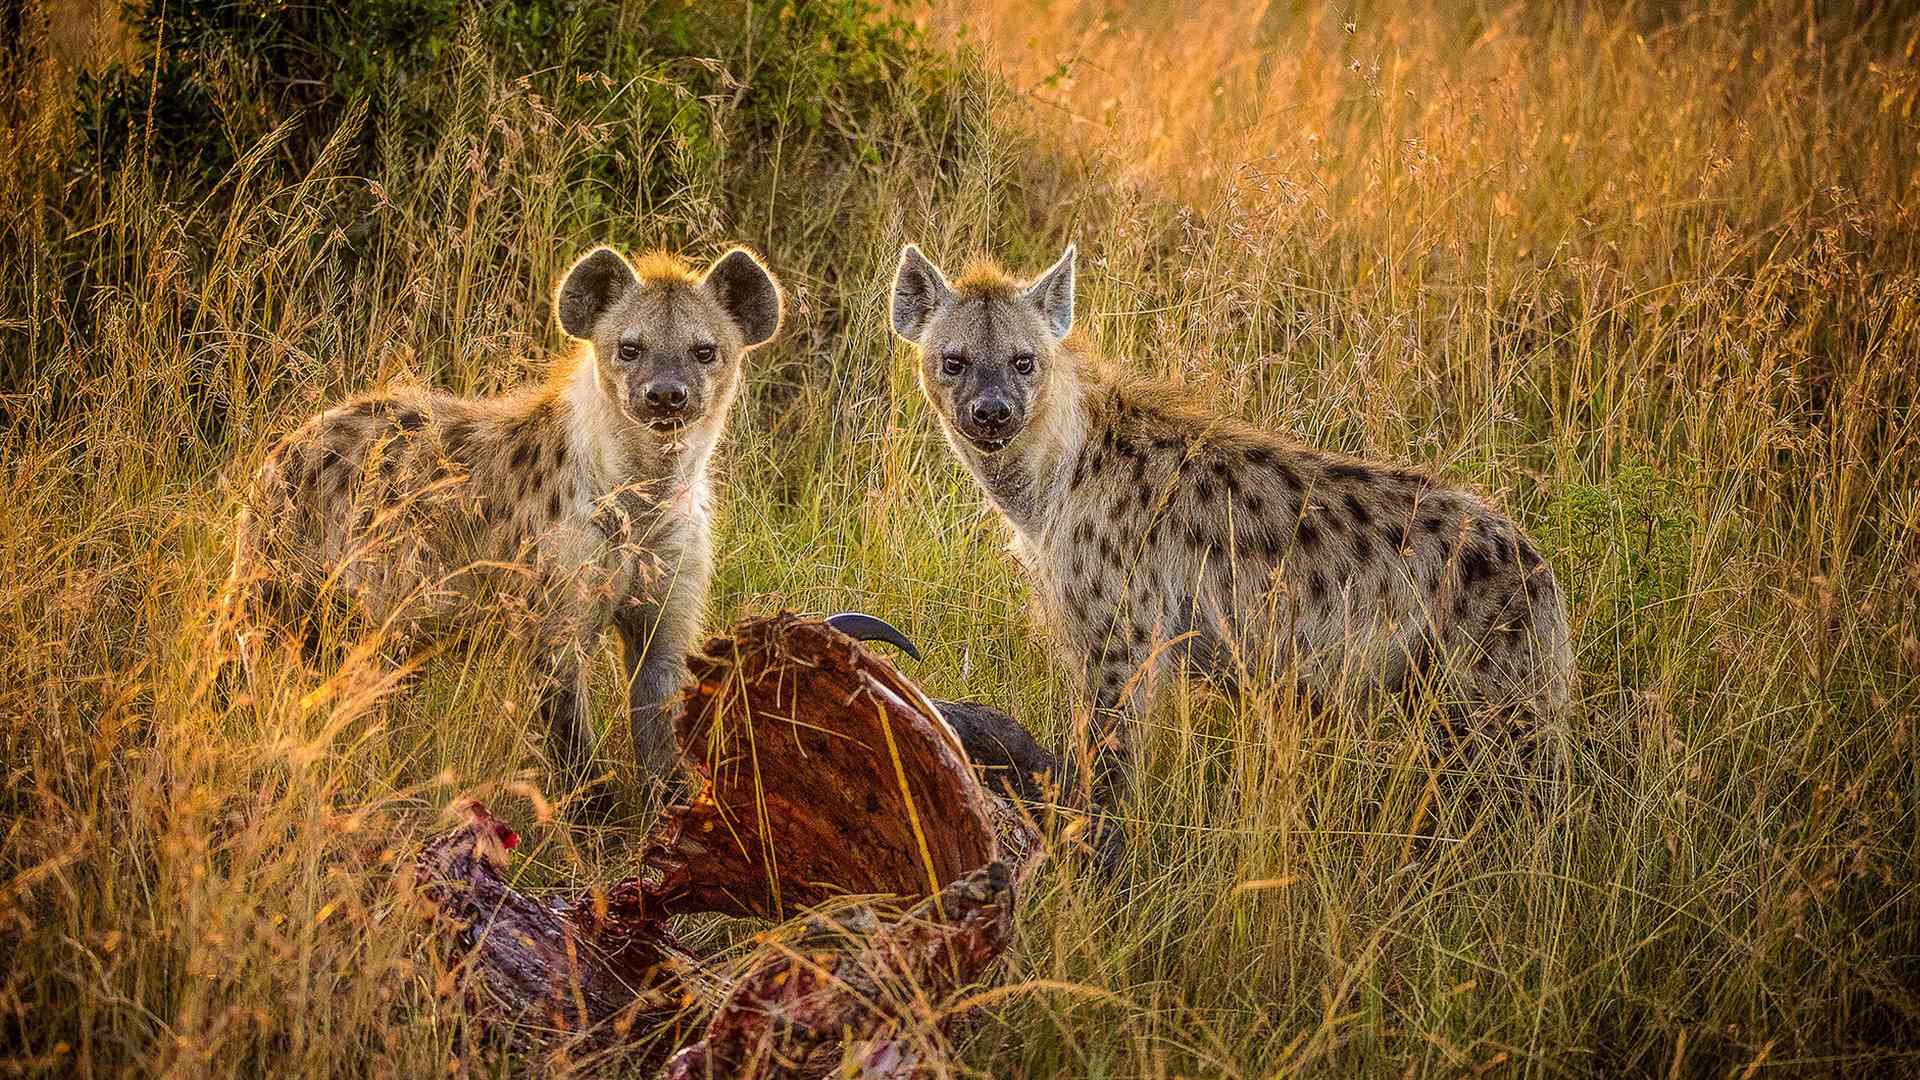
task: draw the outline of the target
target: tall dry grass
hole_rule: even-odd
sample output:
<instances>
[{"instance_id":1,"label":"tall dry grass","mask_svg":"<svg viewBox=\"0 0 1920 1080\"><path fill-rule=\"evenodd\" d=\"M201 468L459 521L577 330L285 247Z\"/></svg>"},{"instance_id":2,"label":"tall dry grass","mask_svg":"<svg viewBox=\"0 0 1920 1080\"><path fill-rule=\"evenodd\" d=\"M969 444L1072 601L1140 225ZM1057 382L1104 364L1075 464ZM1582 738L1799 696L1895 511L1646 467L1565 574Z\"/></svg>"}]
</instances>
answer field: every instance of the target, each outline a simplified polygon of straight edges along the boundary
<instances>
[{"instance_id":1,"label":"tall dry grass","mask_svg":"<svg viewBox=\"0 0 1920 1080\"><path fill-rule=\"evenodd\" d=\"M451 797L477 793L528 827L529 882L571 885L620 873L630 825L572 832L549 818L542 744L528 728L526 663L484 630L399 681L374 640L341 641L345 658L311 672L288 663L243 686L217 676L227 639L214 614L231 506L226 487L278 432L326 399L394 377L487 391L515 382L558 340L544 305L551 275L588 242L760 245L790 288L789 334L761 355L727 447L716 625L748 610L865 608L898 621L928 652L915 674L940 695L995 701L1056 737L1076 702L1034 629L1001 530L937 437L881 303L898 245L911 238L950 262L977 248L1035 269L1072 238L1084 252L1081 317L1107 352L1185 380L1223 406L1326 445L1431 465L1491 490L1536 534L1574 598L1582 682L1566 782L1498 809L1473 798L1476 766L1430 761L1417 715L1310 717L1264 688L1232 697L1173 687L1148 722L1127 901L1058 860L1024 898L1008 982L953 1066L959 1075L1902 1073L1920 1052L1920 828L1916 827L1920 561L1920 253L1915 250L1919 22L1889 7L1788 3L1247 5L1001 2L908 9L966 58L948 130L925 131L908 105L935 89L901 79L897 117L867 120L881 164L848 164L799 146L739 155L670 200L585 199L554 178L635 123L613 108L594 131L563 129L498 57L457 50L450 122L389 177L346 172L348 137L301 170L263 143L213 192L181 192L137 166L107 185L64 173L73 77L53 49L10 68L0 183L0 249L7 253L0 537L0 1046L18 1072L498 1072L510 1059L465 1017L407 902L403 866ZM380 222L371 254L330 228L340 207ZM618 696L610 662L597 674L601 716Z\"/></svg>"}]
</instances>

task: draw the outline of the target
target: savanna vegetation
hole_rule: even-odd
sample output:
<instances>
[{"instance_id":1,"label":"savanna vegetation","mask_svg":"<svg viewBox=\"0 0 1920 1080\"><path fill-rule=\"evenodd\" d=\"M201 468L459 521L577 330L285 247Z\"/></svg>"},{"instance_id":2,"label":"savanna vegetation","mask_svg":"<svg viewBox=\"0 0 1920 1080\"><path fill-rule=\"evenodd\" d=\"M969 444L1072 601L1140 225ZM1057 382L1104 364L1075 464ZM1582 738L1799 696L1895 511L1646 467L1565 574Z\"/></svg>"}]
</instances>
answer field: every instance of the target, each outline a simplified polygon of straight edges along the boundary
<instances>
[{"instance_id":1,"label":"savanna vegetation","mask_svg":"<svg viewBox=\"0 0 1920 1080\"><path fill-rule=\"evenodd\" d=\"M1125 901L1065 852L1027 887L1004 983L949 1052L954 1076L1897 1074L1920 1066L1920 17L1893 4L1788 0L1268 3L784 0L374 0L349 6L158 0L128 6L24 0L0 10L0 771L0 1068L11 1074L421 1074L620 1067L561 1048L528 1063L479 1030L411 902L410 859L456 797L476 794L522 828L525 884L568 888L620 875L638 817L573 828L530 717L528 659L486 629L398 669L375 634L339 640L325 665L274 664L237 683L219 608L235 489L272 440L325 401L398 379L488 393L533 377L564 343L548 308L555 274L593 242L711 256L737 240L762 250L789 290L786 332L756 355L723 457L719 566L710 624L755 611L867 609L899 624L928 654L905 668L936 694L993 702L1059 740L1078 703L1035 628L1000 525L938 437L883 301L903 241L952 266L981 251L1033 272L1073 239L1081 248L1080 324L1103 350L1311 442L1426 465L1490 491L1536 536L1571 595L1581 677L1563 778L1506 803L1474 797L1503 762L1436 757L1420 711L1309 714L1282 688L1170 688L1146 727ZM738 926L689 931L723 956L752 947ZM612 647L594 678L598 716L617 714Z\"/></svg>"}]
</instances>

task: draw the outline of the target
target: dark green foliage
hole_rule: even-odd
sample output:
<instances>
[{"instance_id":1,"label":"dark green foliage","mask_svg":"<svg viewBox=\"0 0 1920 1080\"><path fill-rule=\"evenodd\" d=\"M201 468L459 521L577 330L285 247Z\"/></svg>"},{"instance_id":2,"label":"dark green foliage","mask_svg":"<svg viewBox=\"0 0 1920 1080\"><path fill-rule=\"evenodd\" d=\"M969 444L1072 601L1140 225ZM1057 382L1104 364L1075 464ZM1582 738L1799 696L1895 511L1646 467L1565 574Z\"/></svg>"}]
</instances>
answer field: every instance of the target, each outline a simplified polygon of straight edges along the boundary
<instances>
[{"instance_id":1,"label":"dark green foliage","mask_svg":"<svg viewBox=\"0 0 1920 1080\"><path fill-rule=\"evenodd\" d=\"M1557 552L1559 574L1568 592L1570 609L1588 612L1579 646L1583 666L1637 668L1660 620L1662 605L1684 602L1690 587L1692 553L1700 529L1686 485L1643 462L1626 462L1602 484L1568 484L1555 497L1539 533L1546 550Z\"/></svg>"},{"instance_id":2,"label":"dark green foliage","mask_svg":"<svg viewBox=\"0 0 1920 1080\"><path fill-rule=\"evenodd\" d=\"M364 96L386 112L401 111L408 87L430 71L459 29L457 0L387 0L342 4L293 4L271 0L129 0L125 17L146 52L139 61L87 76L80 96L88 166L109 172L142 161L183 188L214 183L244 149L265 132L268 119L298 113L298 131L288 147L296 156L311 152L330 133L349 103ZM482 5L482 11L514 5Z\"/></svg>"},{"instance_id":3,"label":"dark green foliage","mask_svg":"<svg viewBox=\"0 0 1920 1080\"><path fill-rule=\"evenodd\" d=\"M834 207L856 169L879 173L881 145L932 146L933 169L942 168L960 77L953 60L872 0L777 4L756 0L374 0L304 5L273 0L137 0L123 14L140 46L132 60L80 76L74 136L56 173L79 181L47 189L48 219L92 220L115 191L164 207L176 233L160 241L191 281L207 272L219 247L237 238L207 231L233 222L267 264L298 253L327 272L309 282L338 291L349 287L394 237L441 236L427 262L446 280L467 280L479 267L527 282L514 307L493 311L493 330L541 325L550 273L584 244L603 241L674 246L716 237L766 243L759 225L797 204ZM65 228L29 244L61 278L50 294L82 321L93 317L90 291L140 279L151 243L112 244L100 230ZM209 435L227 431L225 356L208 349L194 386ZM457 313L424 308L415 331L438 346L461 339ZM52 373L1 345L0 379L28 386ZM179 313L184 335L224 332L189 309ZM0 284L0 297L19 307L35 296L23 280ZM285 216L273 191L301 192L299 215ZM70 387L62 375L48 392L61 397ZM265 252L262 236L288 237Z\"/></svg>"},{"instance_id":4,"label":"dark green foliage","mask_svg":"<svg viewBox=\"0 0 1920 1080\"><path fill-rule=\"evenodd\" d=\"M648 0L628 4L578 0L368 0L342 4L290 4L275 0L134 0L126 16L146 50L138 61L87 76L81 95L84 169L107 172L142 163L172 190L192 191L215 183L245 150L288 115L298 118L284 149L296 168L308 162L356 100L369 103L368 132L386 132L378 146L409 148L431 139L459 98L447 91L449 50L469 43L506 76L525 76L559 124L593 124L613 108L638 120L637 143L669 138L683 147L672 168L637 178L633 155L595 154L591 176L616 191L666 193L728 154L773 139L802 144L824 136L864 160L877 160L877 147L853 134L875 110L891 106L888 84L910 70L939 79L944 64L909 23L882 13L874 0L774 4L733 1ZM369 133L351 165L368 176L390 169ZM724 130L695 101L718 107L735 122Z\"/></svg>"}]
</instances>

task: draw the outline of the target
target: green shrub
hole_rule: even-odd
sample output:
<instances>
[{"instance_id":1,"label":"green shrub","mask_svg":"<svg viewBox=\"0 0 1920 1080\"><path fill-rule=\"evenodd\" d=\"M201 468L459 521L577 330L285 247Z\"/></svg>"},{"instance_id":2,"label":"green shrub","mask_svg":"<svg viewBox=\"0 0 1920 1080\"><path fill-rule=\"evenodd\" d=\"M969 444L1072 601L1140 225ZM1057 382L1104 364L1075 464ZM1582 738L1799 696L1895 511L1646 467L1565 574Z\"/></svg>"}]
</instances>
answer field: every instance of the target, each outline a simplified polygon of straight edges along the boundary
<instances>
[{"instance_id":1,"label":"green shrub","mask_svg":"<svg viewBox=\"0 0 1920 1080\"><path fill-rule=\"evenodd\" d=\"M875 0L772 4L730 0L655 0L625 4L571 0L360 0L336 5L287 4L272 0L131 0L125 14L143 48L140 59L86 76L80 96L83 168L107 174L143 162L174 190L199 190L213 183L281 117L298 116L285 148L296 168L308 162L354 102L367 101L370 115L355 168L374 176L397 163L379 160L377 145L412 147L430 141L457 103L445 55L468 40L507 76L525 75L559 123L580 126L604 114L613 96L649 129L636 134L677 140L688 148L679 165L639 179L656 192L670 191L724 156L732 143L805 142L823 136L867 161L877 159L877 148L856 134L873 111L892 106L886 87L907 70L938 73L946 63L907 21L883 13ZM597 155L593 177L620 191L636 190L633 156ZM738 123L719 131L690 102L719 103Z\"/></svg>"},{"instance_id":2,"label":"green shrub","mask_svg":"<svg viewBox=\"0 0 1920 1080\"><path fill-rule=\"evenodd\" d=\"M267 107L277 116L299 113L298 130L289 147L298 156L311 152L330 133L352 101L365 97L390 113L454 40L459 16L457 0L375 0L337 5L280 3L276 0L129 0L124 18L143 47L140 59L85 76L80 99L88 166L109 173L140 159L184 189L215 182L244 148L264 133Z\"/></svg>"},{"instance_id":3,"label":"green shrub","mask_svg":"<svg viewBox=\"0 0 1920 1080\"><path fill-rule=\"evenodd\" d=\"M1593 669L1641 667L1643 649L1659 625L1656 609L1687 594L1691 575L1692 546L1699 527L1687 485L1643 462L1633 461L1619 466L1603 484L1576 483L1565 486L1553 498L1541 536L1545 549L1555 552L1571 610L1587 612L1580 649L1582 665Z\"/></svg>"}]
</instances>

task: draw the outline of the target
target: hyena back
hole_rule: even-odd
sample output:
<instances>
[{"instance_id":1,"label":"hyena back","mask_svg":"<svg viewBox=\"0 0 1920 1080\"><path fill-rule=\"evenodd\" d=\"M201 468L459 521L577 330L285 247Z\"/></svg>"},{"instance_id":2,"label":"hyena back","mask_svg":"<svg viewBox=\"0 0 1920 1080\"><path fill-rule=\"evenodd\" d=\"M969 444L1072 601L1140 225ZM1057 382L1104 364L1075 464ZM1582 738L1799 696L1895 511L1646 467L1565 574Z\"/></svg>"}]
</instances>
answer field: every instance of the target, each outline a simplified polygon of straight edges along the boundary
<instances>
[{"instance_id":1,"label":"hyena back","mask_svg":"<svg viewBox=\"0 0 1920 1080\"><path fill-rule=\"evenodd\" d=\"M1073 249L1029 287L988 265L951 283L911 245L904 251L893 291L893 326L920 350L922 386L952 447L1014 530L1013 548L1096 707L1095 794L1104 803L1123 780L1128 751L1124 717L1141 709L1149 672L1176 662L1231 681L1252 670L1291 671L1317 696L1358 689L1424 684L1453 698L1476 718L1517 719L1532 728L1566 708L1573 666L1565 606L1553 571L1514 522L1478 496L1420 471L1321 451L1196 405L1184 389L1135 378L1103 363L1072 330Z\"/></svg>"},{"instance_id":2,"label":"hyena back","mask_svg":"<svg viewBox=\"0 0 1920 1080\"><path fill-rule=\"evenodd\" d=\"M591 756L592 736L578 687L582 660L610 621L620 634L629 680L629 720L640 764L664 772L674 754L665 712L684 678L684 659L698 631L712 566L709 462L739 388L743 355L776 334L782 313L779 286L751 252L735 248L700 276L677 259L654 254L634 265L602 247L573 265L555 296L563 330L585 343L544 383L496 398L467 398L431 389L403 388L358 398L313 417L276 446L256 473L238 521L232 595L260 624L243 635L296 625L329 592L345 593L360 611L411 639L461 627L486 598L523 605L546 675L541 704L564 767L578 780Z\"/></svg>"}]
</instances>

